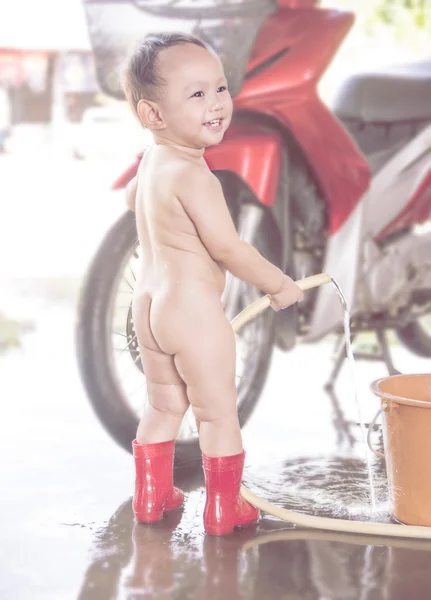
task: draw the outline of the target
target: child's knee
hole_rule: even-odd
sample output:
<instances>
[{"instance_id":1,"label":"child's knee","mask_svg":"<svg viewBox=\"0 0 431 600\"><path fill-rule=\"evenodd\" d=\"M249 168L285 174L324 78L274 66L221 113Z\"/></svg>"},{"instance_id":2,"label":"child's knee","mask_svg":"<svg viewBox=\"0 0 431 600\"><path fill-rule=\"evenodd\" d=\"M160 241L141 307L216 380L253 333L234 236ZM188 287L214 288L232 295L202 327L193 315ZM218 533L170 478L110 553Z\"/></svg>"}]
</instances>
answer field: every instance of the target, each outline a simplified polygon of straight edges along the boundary
<instances>
[{"instance_id":1,"label":"child's knee","mask_svg":"<svg viewBox=\"0 0 431 600\"><path fill-rule=\"evenodd\" d=\"M189 403L186 391L186 388L184 384L163 384L153 383L148 385L149 399L150 406L159 411L178 416L183 416L189 407Z\"/></svg>"},{"instance_id":2,"label":"child's knee","mask_svg":"<svg viewBox=\"0 0 431 600\"><path fill-rule=\"evenodd\" d=\"M210 406L192 406L193 416L202 423L211 423L215 426L220 426L221 429L227 421L237 420L238 418L236 405L214 405Z\"/></svg>"}]
</instances>

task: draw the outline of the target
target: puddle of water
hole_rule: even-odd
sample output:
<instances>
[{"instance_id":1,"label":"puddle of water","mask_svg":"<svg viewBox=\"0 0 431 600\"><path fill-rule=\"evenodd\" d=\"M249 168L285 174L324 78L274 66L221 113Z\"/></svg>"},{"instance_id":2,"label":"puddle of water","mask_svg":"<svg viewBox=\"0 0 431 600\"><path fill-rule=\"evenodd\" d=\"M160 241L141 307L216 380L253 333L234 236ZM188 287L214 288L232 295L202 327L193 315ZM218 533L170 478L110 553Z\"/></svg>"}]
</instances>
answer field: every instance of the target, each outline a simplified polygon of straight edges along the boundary
<instances>
[{"instance_id":1,"label":"puddle of water","mask_svg":"<svg viewBox=\"0 0 431 600\"><path fill-rule=\"evenodd\" d=\"M386 473L383 463L377 461L374 467L374 486L376 505L373 510L369 501L369 481L361 458L349 456L337 456L327 457L318 455L285 460L284 456L261 467L252 466L244 473L244 484L259 496L278 506L301 513L316 516L374 522L391 522L388 498ZM266 514L264 518L273 519Z\"/></svg>"}]
</instances>

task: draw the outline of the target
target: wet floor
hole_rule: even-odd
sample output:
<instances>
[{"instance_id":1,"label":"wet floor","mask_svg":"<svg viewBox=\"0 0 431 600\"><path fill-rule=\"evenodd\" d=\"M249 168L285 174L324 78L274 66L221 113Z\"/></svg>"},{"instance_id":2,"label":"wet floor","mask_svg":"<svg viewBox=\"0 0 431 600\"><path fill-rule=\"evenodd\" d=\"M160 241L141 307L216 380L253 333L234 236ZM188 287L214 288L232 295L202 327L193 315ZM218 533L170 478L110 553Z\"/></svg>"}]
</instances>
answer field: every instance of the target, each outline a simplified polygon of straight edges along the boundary
<instances>
[{"instance_id":1,"label":"wet floor","mask_svg":"<svg viewBox=\"0 0 431 600\"><path fill-rule=\"evenodd\" d=\"M0 599L13 600L216 599L392 600L429 598L431 542L384 539L301 530L263 514L260 524L219 539L204 535L202 520L204 501L203 477L199 466L176 474L177 483L187 492L183 510L166 515L162 522L150 526L134 524L131 503L134 470L131 457L113 443L100 426L89 405L78 376L73 343L74 307L69 301L55 302L43 295L30 293L22 302L35 316L35 330L25 338L23 348L0 358L2 410L0 442L3 459L0 464L1 495L0 528ZM243 432L247 455L244 481L253 491L283 506L312 514L389 522L384 465L375 458L373 468L378 503L376 516L371 516L365 461L348 368L344 368L332 398L322 389L331 364L331 343L299 347L289 354L275 352L268 380L259 405ZM370 382L386 373L382 363L359 363L360 396L367 422L373 417L377 404L367 389ZM398 347L393 350L397 366L404 372L428 372L429 361L421 360ZM375 444L381 443L379 431L374 432Z\"/></svg>"}]
</instances>

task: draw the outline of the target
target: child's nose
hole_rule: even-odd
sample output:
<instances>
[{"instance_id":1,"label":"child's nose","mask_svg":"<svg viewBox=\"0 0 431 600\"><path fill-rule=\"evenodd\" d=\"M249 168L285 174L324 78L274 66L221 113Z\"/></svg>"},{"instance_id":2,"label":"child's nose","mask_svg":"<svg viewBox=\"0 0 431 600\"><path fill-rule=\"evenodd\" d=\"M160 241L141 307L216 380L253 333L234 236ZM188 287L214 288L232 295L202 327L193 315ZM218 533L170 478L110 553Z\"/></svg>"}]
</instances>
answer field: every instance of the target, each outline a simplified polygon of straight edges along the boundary
<instances>
[{"instance_id":1,"label":"child's nose","mask_svg":"<svg viewBox=\"0 0 431 600\"><path fill-rule=\"evenodd\" d=\"M211 111L218 111L223 109L223 105L219 98L215 99L210 108Z\"/></svg>"}]
</instances>

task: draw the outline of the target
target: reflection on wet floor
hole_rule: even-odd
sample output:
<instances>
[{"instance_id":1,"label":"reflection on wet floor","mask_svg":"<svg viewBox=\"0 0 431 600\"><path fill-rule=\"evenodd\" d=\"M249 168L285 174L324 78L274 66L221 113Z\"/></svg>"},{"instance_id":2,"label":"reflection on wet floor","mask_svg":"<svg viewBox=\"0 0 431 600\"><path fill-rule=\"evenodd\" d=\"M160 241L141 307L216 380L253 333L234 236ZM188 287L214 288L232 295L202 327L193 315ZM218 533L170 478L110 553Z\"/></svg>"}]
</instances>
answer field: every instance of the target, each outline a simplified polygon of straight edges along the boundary
<instances>
[{"instance_id":1,"label":"reflection on wet floor","mask_svg":"<svg viewBox=\"0 0 431 600\"><path fill-rule=\"evenodd\" d=\"M157 598L163 599L230 600L260 599L359 600L428 598L429 574L427 565L431 557L431 542L382 538L297 529L266 515L259 524L220 538L205 535L201 524L204 499L203 478L199 468L177 474L176 482L186 491L186 502L182 509L168 514L157 525L134 524L131 498L120 506L107 525L97 532L93 552L93 560L85 575L78 598L82 600ZM378 501L378 515L370 515L367 474L362 460L349 457L313 457L272 463L271 468L247 468L245 480L252 490L282 506L311 514L353 519L389 521L384 468L378 463L374 471Z\"/></svg>"},{"instance_id":2,"label":"reflection on wet floor","mask_svg":"<svg viewBox=\"0 0 431 600\"><path fill-rule=\"evenodd\" d=\"M291 529L267 522L219 538L204 535L196 516L196 508L202 498L198 497L190 497L183 510L172 512L157 524L149 526L134 523L130 499L120 506L106 527L98 532L92 561L86 573L78 596L78 600L124 599L131 600L149 598L165 599L230 600L287 599L324 600L404 600L409 597L418 600L429 598L429 565L431 542L398 540Z\"/></svg>"}]
</instances>

